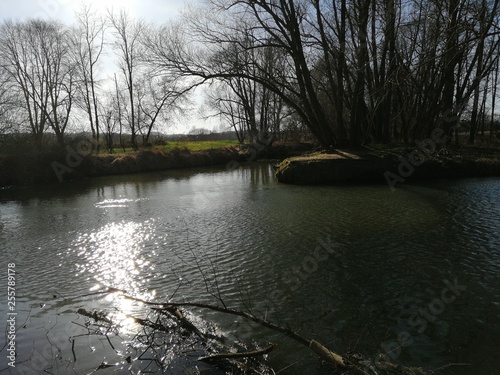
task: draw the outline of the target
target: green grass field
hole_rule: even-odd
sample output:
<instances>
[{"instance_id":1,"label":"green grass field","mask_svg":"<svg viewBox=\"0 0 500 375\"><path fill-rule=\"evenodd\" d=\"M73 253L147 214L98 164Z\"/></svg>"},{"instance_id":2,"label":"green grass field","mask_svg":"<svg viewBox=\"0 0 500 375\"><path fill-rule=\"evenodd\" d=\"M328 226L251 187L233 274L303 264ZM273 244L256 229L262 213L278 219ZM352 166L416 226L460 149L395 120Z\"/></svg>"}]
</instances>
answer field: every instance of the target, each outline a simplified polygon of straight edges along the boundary
<instances>
[{"instance_id":1,"label":"green grass field","mask_svg":"<svg viewBox=\"0 0 500 375\"><path fill-rule=\"evenodd\" d=\"M164 145L158 145L151 147L144 148L140 146L138 150L134 150L131 148L125 148L125 151L121 148L118 147L114 149L113 155L132 153L138 151L143 151L147 150L156 151L170 152L176 149L186 149L193 152L197 151L201 151L209 149L215 149L222 148L230 146L238 146L238 140L214 140L212 141L184 141L168 142ZM109 154L108 150L102 148L98 155L105 155Z\"/></svg>"},{"instance_id":2,"label":"green grass field","mask_svg":"<svg viewBox=\"0 0 500 375\"><path fill-rule=\"evenodd\" d=\"M155 148L168 152L176 148L187 148L191 151L200 151L208 149L213 149L226 147L230 146L234 146L238 145L238 140L216 140L212 141L188 141L170 142L163 146L159 146Z\"/></svg>"}]
</instances>

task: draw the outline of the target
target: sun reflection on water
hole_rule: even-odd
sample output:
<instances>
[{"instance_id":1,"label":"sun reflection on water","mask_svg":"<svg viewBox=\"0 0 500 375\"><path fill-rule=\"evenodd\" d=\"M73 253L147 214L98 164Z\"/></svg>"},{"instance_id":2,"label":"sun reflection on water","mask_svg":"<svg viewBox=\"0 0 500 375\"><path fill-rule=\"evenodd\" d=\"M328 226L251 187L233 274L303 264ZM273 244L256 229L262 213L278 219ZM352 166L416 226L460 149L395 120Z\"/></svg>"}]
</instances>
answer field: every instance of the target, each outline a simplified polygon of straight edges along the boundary
<instances>
[{"instance_id":1,"label":"sun reflection on water","mask_svg":"<svg viewBox=\"0 0 500 375\"><path fill-rule=\"evenodd\" d=\"M144 251L145 242L149 239L154 228L153 221L140 222L124 221L110 223L94 232L81 234L76 241L76 245L81 262L76 265L78 274L93 277L97 284L90 289L101 291L108 287L122 291L129 296L142 300L151 300L155 295L154 291L147 291L148 276L155 267L146 257L148 255ZM105 299L115 308L111 318L126 331L136 331L137 325L131 317L136 316L145 310L142 303L124 297L120 292L108 294Z\"/></svg>"}]
</instances>

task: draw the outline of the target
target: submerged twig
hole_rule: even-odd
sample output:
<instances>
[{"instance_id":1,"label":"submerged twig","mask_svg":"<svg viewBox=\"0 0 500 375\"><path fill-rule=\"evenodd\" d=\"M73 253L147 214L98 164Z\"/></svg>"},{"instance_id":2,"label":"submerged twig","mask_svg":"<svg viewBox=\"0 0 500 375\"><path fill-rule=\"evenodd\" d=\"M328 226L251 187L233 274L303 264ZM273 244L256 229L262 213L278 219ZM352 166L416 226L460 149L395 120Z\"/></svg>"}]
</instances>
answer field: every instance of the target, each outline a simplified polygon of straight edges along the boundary
<instances>
[{"instance_id":1,"label":"submerged twig","mask_svg":"<svg viewBox=\"0 0 500 375\"><path fill-rule=\"evenodd\" d=\"M154 311L161 312L169 312L178 318L184 326L197 335L202 338L201 332L189 321L185 321L178 307L189 307L207 309L227 314L243 317L260 325L283 334L290 338L311 349L320 359L326 363L346 370L351 373L364 375L369 374L419 375L429 375L434 373L431 371L427 371L421 368L401 366L384 360L371 361L358 355L341 355L329 349L318 341L309 339L288 328L283 327L276 324L265 319L258 317L251 313L222 306L203 303L192 302L178 303L172 302L162 303L146 301L135 297L128 296L124 293L124 298L134 300L145 304L151 306Z\"/></svg>"},{"instance_id":2,"label":"submerged twig","mask_svg":"<svg viewBox=\"0 0 500 375\"><path fill-rule=\"evenodd\" d=\"M136 358L141 361L145 360L153 362L163 371L168 368L168 364L174 358L185 353L199 352L202 356L198 359L216 366L229 373L238 374L272 374L273 372L264 362L253 358L265 355L274 349L274 345L261 349L250 350L243 344L235 341L236 349L226 344L225 338L212 333L211 329L203 330L199 328L176 306L165 304L160 304L143 300L123 294L124 298L130 299L150 306L152 311L156 313L157 319L141 318L124 314L144 329L136 335L141 353ZM81 308L78 313L94 320L98 326L102 321L112 327L116 325L108 315L98 311L91 311ZM124 291L110 288L111 293L117 292L124 293ZM73 341L73 357L76 358ZM175 322L172 326L165 322ZM172 345L173 339L177 344ZM130 348L134 348L130 343Z\"/></svg>"},{"instance_id":3,"label":"submerged twig","mask_svg":"<svg viewBox=\"0 0 500 375\"><path fill-rule=\"evenodd\" d=\"M209 361L223 359L231 359L238 358L255 357L260 356L268 354L278 346L275 344L273 344L264 349L244 352L230 353L221 353L203 357L198 358L198 360L203 361Z\"/></svg>"}]
</instances>

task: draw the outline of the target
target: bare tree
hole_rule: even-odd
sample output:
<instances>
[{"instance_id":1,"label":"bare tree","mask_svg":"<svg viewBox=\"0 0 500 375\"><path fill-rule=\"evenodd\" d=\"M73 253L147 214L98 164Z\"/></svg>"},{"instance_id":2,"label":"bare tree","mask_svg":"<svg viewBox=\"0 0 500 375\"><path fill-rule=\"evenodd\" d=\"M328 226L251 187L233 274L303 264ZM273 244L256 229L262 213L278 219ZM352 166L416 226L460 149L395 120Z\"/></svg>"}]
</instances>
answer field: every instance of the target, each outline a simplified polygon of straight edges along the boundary
<instances>
[{"instance_id":1,"label":"bare tree","mask_svg":"<svg viewBox=\"0 0 500 375\"><path fill-rule=\"evenodd\" d=\"M238 1L212 0L214 10L207 12L202 16L193 16L182 25L164 27L148 40L148 60L161 68L183 76L198 78L193 84L197 85L216 79L224 79L237 77L254 81L280 97L287 106L297 113L322 143L328 145L335 143L336 134L332 119L328 118L320 101L311 72L317 57L309 54L308 42L317 40L315 35L306 36L304 30L310 30L311 4L307 1L281 1L277 2L257 1ZM272 47L278 50L286 57L281 70L270 74L260 60L238 61L251 49L261 50ZM186 35L190 35L191 39L187 39ZM246 43L250 39L252 43Z\"/></svg>"},{"instance_id":2,"label":"bare tree","mask_svg":"<svg viewBox=\"0 0 500 375\"><path fill-rule=\"evenodd\" d=\"M500 25L497 0L479 2L450 0L439 2L424 0L401 1L361 0L326 2L315 0L275 1L247 1L211 0L211 16L188 20L189 28L168 29L167 34L170 42L160 37L151 43L151 55L159 66L199 78L203 81L245 79L267 89L280 97L286 105L293 109L323 145L349 143L355 145L368 141L387 143L396 140L410 141L429 136L435 127L442 127L450 135L468 101L494 70ZM287 57L281 70L267 75L257 52L271 47ZM486 96L475 95L473 125L480 116L479 97L487 104ZM196 44L182 38L188 34L197 37ZM211 49L203 49L198 43L208 45Z\"/></svg>"},{"instance_id":3,"label":"bare tree","mask_svg":"<svg viewBox=\"0 0 500 375\"><path fill-rule=\"evenodd\" d=\"M480 116L479 110L480 88L480 84L484 79L489 80L489 75L494 69L498 56L497 52L500 44L500 39L498 36L488 37L491 32L493 27L498 20L498 8L500 5L500 0L495 0L488 8L488 2L484 0L474 8L471 15L478 27L472 28L474 32L470 39L477 39L477 44L474 49L471 61L468 68L465 72L465 80L473 74L473 70L475 70L474 78L469 85L469 91L463 94L467 96L474 92L471 119L471 126L469 134L469 143L474 144L475 136L478 129L478 120ZM486 91L483 96L483 101L487 98ZM489 86L486 82L485 87Z\"/></svg>"},{"instance_id":4,"label":"bare tree","mask_svg":"<svg viewBox=\"0 0 500 375\"><path fill-rule=\"evenodd\" d=\"M3 47L0 56L4 68L13 84L12 89L16 90L23 99L19 106L24 109L27 123L37 146L41 147L42 138L45 131L48 127L52 128L60 145L64 145L64 135L69 120L73 102L75 71L74 65L69 56L70 47L67 30L61 23L36 20L31 20L24 23L8 21L3 24L0 34L0 41Z\"/></svg>"},{"instance_id":5,"label":"bare tree","mask_svg":"<svg viewBox=\"0 0 500 375\"><path fill-rule=\"evenodd\" d=\"M109 10L109 19L112 25L114 31L115 37L114 47L119 58L118 65L125 83L129 105L128 121L131 134L131 144L133 148L137 148L138 118L139 114L136 101L136 96L134 91L136 87L135 82L140 69L141 61L140 55L142 47L140 37L145 30L145 25L143 21L131 19L129 15L122 9L118 15Z\"/></svg>"},{"instance_id":6,"label":"bare tree","mask_svg":"<svg viewBox=\"0 0 500 375\"><path fill-rule=\"evenodd\" d=\"M178 83L176 79L168 76L155 76L153 71L149 71L144 73L137 81L137 87L136 92L137 96L138 120L139 118L138 131L142 136L143 145L148 144L153 129L160 121L164 124L171 120L175 115L184 113L184 107L189 101L188 91L184 90Z\"/></svg>"},{"instance_id":7,"label":"bare tree","mask_svg":"<svg viewBox=\"0 0 500 375\"><path fill-rule=\"evenodd\" d=\"M181 21L153 29L147 28L143 21L133 19L124 11L108 14L113 34L119 72L115 88L120 134L131 133L131 146L137 148L139 135L146 144L155 127L181 108L189 90L203 84L224 84L226 88L212 101L224 117L232 121L240 139L258 140L261 134L267 137L276 132L284 118L293 112L323 146L400 141L409 142L430 135L435 128L442 127L450 137L471 97L472 108L469 142L473 142L495 90L484 90L493 83L500 42L500 0L447 0L439 2L427 0L343 0L339 1L305 0L208 0L208 8L193 12ZM22 115L38 146L47 129L53 129L59 143L63 144L75 97L87 115L92 136L98 141L100 132L98 64L104 49L105 22L94 15L89 7L84 7L79 15L78 34L68 44L68 30L56 22L30 21L23 23L7 22L2 25L0 60L8 79L10 100L17 97L17 114Z\"/></svg>"},{"instance_id":8,"label":"bare tree","mask_svg":"<svg viewBox=\"0 0 500 375\"><path fill-rule=\"evenodd\" d=\"M100 129L99 116L99 105L98 90L99 86L98 73L99 61L103 53L105 33L106 28L104 19L93 12L90 6L83 5L79 13L76 14L78 23L75 32L73 43L74 52L78 70L78 83L77 87L80 95L82 107L87 114L93 138L98 148L99 142Z\"/></svg>"},{"instance_id":9,"label":"bare tree","mask_svg":"<svg viewBox=\"0 0 500 375\"><path fill-rule=\"evenodd\" d=\"M49 104L46 110L47 119L50 126L55 133L60 146L64 146L64 134L68 125L72 108L75 89L76 64L69 57L71 49L68 30L63 28L62 25L54 25L53 34L46 36L42 36L42 47L43 51L42 56L47 65L47 75L46 75L49 98ZM52 37L52 40L48 39Z\"/></svg>"},{"instance_id":10,"label":"bare tree","mask_svg":"<svg viewBox=\"0 0 500 375\"><path fill-rule=\"evenodd\" d=\"M114 102L115 106L114 108L116 111L117 120L119 125L119 139L120 145L124 151L125 147L122 136L123 134L123 114L122 114L124 106L125 101L121 92L116 75L115 73L114 78L115 87L114 96Z\"/></svg>"},{"instance_id":11,"label":"bare tree","mask_svg":"<svg viewBox=\"0 0 500 375\"><path fill-rule=\"evenodd\" d=\"M498 76L499 78L499 72L500 68L499 59L496 59L495 64L492 75L493 75L492 84L492 91L491 89L492 95L491 114L489 132L489 141L490 145L491 145L493 138L493 129L495 121L495 112L497 96L498 85L499 81Z\"/></svg>"},{"instance_id":12,"label":"bare tree","mask_svg":"<svg viewBox=\"0 0 500 375\"><path fill-rule=\"evenodd\" d=\"M30 130L38 147L41 147L41 143L43 135L48 126L45 112L44 110L47 105L46 89L45 84L42 78L44 68L38 60L32 55L31 47L36 47L32 40L29 40L35 36L27 33L23 24L7 21L2 26L0 37L3 48L0 52L2 60L2 65L12 82L16 84L11 86L19 92L23 99L19 106L25 109Z\"/></svg>"},{"instance_id":13,"label":"bare tree","mask_svg":"<svg viewBox=\"0 0 500 375\"><path fill-rule=\"evenodd\" d=\"M238 140L239 144L244 144L247 134L247 120L240 100L230 86L221 81L211 86L211 90L207 91L206 94L210 107L216 111L216 116L219 116L223 122L227 123L234 131Z\"/></svg>"},{"instance_id":14,"label":"bare tree","mask_svg":"<svg viewBox=\"0 0 500 375\"><path fill-rule=\"evenodd\" d=\"M17 120L18 114L17 105L19 101L16 91L12 89L12 83L6 71L0 65L0 135L18 129L19 125Z\"/></svg>"},{"instance_id":15,"label":"bare tree","mask_svg":"<svg viewBox=\"0 0 500 375\"><path fill-rule=\"evenodd\" d=\"M211 95L212 106L226 119L235 130L240 143L249 138L250 143L261 143L266 146L270 144L270 140L274 139L279 130L283 117L289 114L282 98L267 87L248 77L243 76L246 72L255 77L261 76L270 77L280 75L285 68L285 59L280 50L271 46L264 48L252 49L253 39L248 36L228 47L219 53L225 56L224 60L233 61L235 73L241 67L242 73L219 79L220 83L214 86ZM241 50L238 45L244 45L245 49Z\"/></svg>"},{"instance_id":16,"label":"bare tree","mask_svg":"<svg viewBox=\"0 0 500 375\"><path fill-rule=\"evenodd\" d=\"M111 153L114 151L114 135L120 122L120 106L117 100L116 94L113 90L103 95L103 100L99 102L98 110L99 110L98 116L100 117L104 136L106 149Z\"/></svg>"}]
</instances>

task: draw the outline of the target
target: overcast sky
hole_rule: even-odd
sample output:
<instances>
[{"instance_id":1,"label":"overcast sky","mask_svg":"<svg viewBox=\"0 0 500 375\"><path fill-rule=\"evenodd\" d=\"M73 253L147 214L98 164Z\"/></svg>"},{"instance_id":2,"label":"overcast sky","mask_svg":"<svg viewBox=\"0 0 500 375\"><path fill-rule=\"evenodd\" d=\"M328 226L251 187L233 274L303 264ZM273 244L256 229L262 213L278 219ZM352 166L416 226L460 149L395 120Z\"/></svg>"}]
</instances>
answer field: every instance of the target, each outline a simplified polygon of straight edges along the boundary
<instances>
[{"instance_id":1,"label":"overcast sky","mask_svg":"<svg viewBox=\"0 0 500 375\"><path fill-rule=\"evenodd\" d=\"M61 20L69 24L73 22L75 10L79 9L82 3L88 4L92 4L92 8L104 13L109 8L119 9L124 7L132 15L150 21L161 23L177 16L179 11L183 8L188 1L186 0L0 0L0 20L8 18L18 19L35 18L53 18ZM199 2L199 0L193 0L189 3L194 3Z\"/></svg>"}]
</instances>

